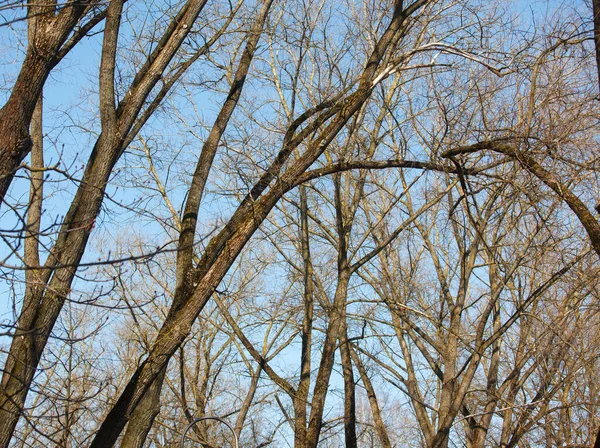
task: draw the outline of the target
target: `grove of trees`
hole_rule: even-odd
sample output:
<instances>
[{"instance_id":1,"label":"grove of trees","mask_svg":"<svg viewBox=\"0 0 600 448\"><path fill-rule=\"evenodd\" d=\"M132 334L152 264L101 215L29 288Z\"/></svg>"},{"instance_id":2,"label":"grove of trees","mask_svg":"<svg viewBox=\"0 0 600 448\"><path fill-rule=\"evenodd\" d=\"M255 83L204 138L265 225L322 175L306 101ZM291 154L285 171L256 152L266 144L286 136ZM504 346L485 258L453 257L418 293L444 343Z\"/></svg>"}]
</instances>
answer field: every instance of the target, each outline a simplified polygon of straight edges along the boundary
<instances>
[{"instance_id":1,"label":"grove of trees","mask_svg":"<svg viewBox=\"0 0 600 448\"><path fill-rule=\"evenodd\" d=\"M211 416L227 421L242 447L600 447L600 106L600 3L596 1L446 0L171 0L165 1L35 0L0 4L0 447L125 447L234 446L229 427L208 419L184 430L198 417Z\"/></svg>"}]
</instances>

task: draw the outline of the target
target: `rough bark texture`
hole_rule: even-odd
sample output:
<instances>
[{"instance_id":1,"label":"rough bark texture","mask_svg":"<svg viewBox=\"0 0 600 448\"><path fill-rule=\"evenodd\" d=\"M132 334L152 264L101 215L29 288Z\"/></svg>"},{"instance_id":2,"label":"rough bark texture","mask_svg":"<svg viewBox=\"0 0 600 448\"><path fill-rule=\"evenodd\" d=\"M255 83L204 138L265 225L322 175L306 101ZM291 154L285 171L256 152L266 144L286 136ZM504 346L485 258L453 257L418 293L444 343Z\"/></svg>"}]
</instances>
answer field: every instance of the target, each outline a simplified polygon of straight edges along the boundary
<instances>
[{"instance_id":1,"label":"rough bark texture","mask_svg":"<svg viewBox=\"0 0 600 448\"><path fill-rule=\"evenodd\" d=\"M242 93L244 82L248 72L273 0L269 0L264 3L255 23L248 35L248 42L243 52L228 95L203 146L193 177L181 223L180 236L178 246L176 270L177 274L175 293L170 315L176 312L182 304L187 301L193 292L194 278L194 239L198 216L198 212L209 173L220 142ZM133 413L121 445L125 448L136 448L141 447L160 409L160 393L163 384L165 367L138 405Z\"/></svg>"},{"instance_id":2,"label":"rough bark texture","mask_svg":"<svg viewBox=\"0 0 600 448\"><path fill-rule=\"evenodd\" d=\"M111 50L103 49L101 76L104 83L101 87L101 117L103 129L93 149L81 183L65 217L57 240L41 272L39 289L34 294L26 295L8 355L2 377L0 392L0 419L4 424L0 429L0 447L7 447L18 420L42 353L70 290L71 285L104 198L104 192L111 173L124 149L123 145L145 101L187 35L205 2L190 0L182 9L160 43L150 56L151 62L142 67L128 94L117 108L114 104L114 80L108 76L114 69L114 57L116 50L116 36L107 36ZM115 8L113 25L117 25L121 1L113 1L109 6Z\"/></svg>"},{"instance_id":3,"label":"rough bark texture","mask_svg":"<svg viewBox=\"0 0 600 448\"><path fill-rule=\"evenodd\" d=\"M133 414L121 443L121 447L143 448L145 441L154 421L160 410L160 398L162 386L166 372L166 366L159 374L148 390Z\"/></svg>"},{"instance_id":4,"label":"rough bark texture","mask_svg":"<svg viewBox=\"0 0 600 448\"><path fill-rule=\"evenodd\" d=\"M100 428L91 446L113 446L148 388L165 367L173 354L185 339L198 315L246 243L282 196L293 187L299 176L308 169L370 96L381 60L400 31L407 18L428 1L418 0L405 10L398 1L389 26L375 46L355 92L342 99L295 135L295 127L287 138L281 154L236 211L228 224L211 242L199 263L197 281L193 294L163 325L147 359L138 368ZM102 203L104 189L113 167L124 150L123 142L131 140L129 133L149 94L161 77L169 62L187 35L204 3L191 0L182 8L134 79L130 90L114 113L117 123L115 134L103 131L94 149L81 186L65 219L65 223L47 263L44 280L48 287L44 295L37 298L31 307L25 307L25 314L19 322L20 327L26 330L35 329L28 337L14 338L3 379L6 402L17 401L22 406L43 349L69 291L71 283ZM299 158L278 177L280 171L290 154L316 130L321 131ZM316 446L321 424L311 418L310 430L312 446ZM0 420L16 419L13 412L3 408L0 412ZM318 108L302 118L298 124L323 110ZM111 110L103 112L110 129ZM279 178L267 193L263 193L275 177Z\"/></svg>"},{"instance_id":5,"label":"rough bark texture","mask_svg":"<svg viewBox=\"0 0 600 448\"><path fill-rule=\"evenodd\" d=\"M595 52L597 68L599 88L600 88L600 0L592 0L593 8L593 12L594 34Z\"/></svg>"},{"instance_id":6,"label":"rough bark texture","mask_svg":"<svg viewBox=\"0 0 600 448\"><path fill-rule=\"evenodd\" d=\"M74 1L57 12L57 6L51 2L32 2L29 7L29 40L25 57L20 71L7 102L0 110L0 203L2 202L16 171L31 149L31 140L29 129L34 110L48 75L64 55L60 51L80 20L94 1Z\"/></svg>"}]
</instances>

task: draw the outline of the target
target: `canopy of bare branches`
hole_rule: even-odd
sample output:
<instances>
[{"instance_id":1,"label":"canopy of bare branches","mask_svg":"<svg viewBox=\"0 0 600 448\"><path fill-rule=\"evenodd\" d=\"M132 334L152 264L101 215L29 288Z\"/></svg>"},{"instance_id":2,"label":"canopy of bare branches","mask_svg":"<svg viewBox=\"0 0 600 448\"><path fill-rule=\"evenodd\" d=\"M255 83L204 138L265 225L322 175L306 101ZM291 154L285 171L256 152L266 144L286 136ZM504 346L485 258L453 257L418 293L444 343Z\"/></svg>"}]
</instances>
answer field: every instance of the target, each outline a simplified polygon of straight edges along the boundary
<instances>
[{"instance_id":1,"label":"canopy of bare branches","mask_svg":"<svg viewBox=\"0 0 600 448\"><path fill-rule=\"evenodd\" d=\"M468 447L600 447L600 226L595 208L600 201L600 5L599 1L437 0L178 0L34 1L0 3L0 447L229 447L296 447Z\"/></svg>"}]
</instances>

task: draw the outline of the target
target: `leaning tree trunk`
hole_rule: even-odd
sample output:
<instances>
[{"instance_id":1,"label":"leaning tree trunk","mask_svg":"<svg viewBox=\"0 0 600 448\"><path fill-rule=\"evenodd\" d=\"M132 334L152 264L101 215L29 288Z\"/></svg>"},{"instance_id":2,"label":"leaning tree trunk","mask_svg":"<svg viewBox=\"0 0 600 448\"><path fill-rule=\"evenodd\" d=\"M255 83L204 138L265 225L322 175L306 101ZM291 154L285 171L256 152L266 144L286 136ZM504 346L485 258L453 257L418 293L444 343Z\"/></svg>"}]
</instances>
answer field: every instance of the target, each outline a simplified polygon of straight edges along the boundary
<instances>
[{"instance_id":1,"label":"leaning tree trunk","mask_svg":"<svg viewBox=\"0 0 600 448\"><path fill-rule=\"evenodd\" d=\"M162 38L160 44L149 57L149 61L140 69L128 93L116 108L114 100L114 79L116 44L122 5L122 0L113 0L110 4L108 10L114 9L111 19L107 19L100 74L101 83L100 92L102 131L93 149L81 183L66 215L56 242L50 253L40 276L39 288L32 294L26 295L3 370L0 391L0 448L7 447L20 417L35 373L47 342L69 293L75 275L103 202L105 189L113 169L125 148L151 114L147 110L140 116L142 107L186 37L204 5L206 0L189 0L183 7Z\"/></svg>"},{"instance_id":2,"label":"leaning tree trunk","mask_svg":"<svg viewBox=\"0 0 600 448\"><path fill-rule=\"evenodd\" d=\"M87 24L79 27L84 33L75 32L66 48L63 46L89 8L95 1L75 0L67 7L63 7L57 14L56 7L51 1L39 5L37 1L31 2L28 11L28 44L26 54L19 73L8 100L0 110L0 203L2 202L15 174L21 163L31 150L31 141L29 129L36 104L39 98L48 75L70 48L93 26L101 19L102 14L98 15Z\"/></svg>"},{"instance_id":3,"label":"leaning tree trunk","mask_svg":"<svg viewBox=\"0 0 600 448\"><path fill-rule=\"evenodd\" d=\"M321 120L317 117L315 126L323 125L322 130L296 161L281 174L286 159L304 140L308 135L312 136L317 129L309 124L295 136L295 127L287 134L280 154L250 192L224 227L209 243L199 264L197 282L193 294L175 314L166 319L154 343L149 355L132 376L120 396L101 425L92 443L92 447L113 447L147 390L188 335L195 320L245 245L283 195L299 184L298 180L321 155L350 119L367 101L378 82L377 75L381 62L395 38L399 36L408 18L430 0L417 0L404 10L400 1L396 1L391 21L386 30L376 44L367 62L356 91L323 112ZM316 446L321 425L310 417L309 432L310 446ZM262 194L274 179L278 179L266 194Z\"/></svg>"},{"instance_id":4,"label":"leaning tree trunk","mask_svg":"<svg viewBox=\"0 0 600 448\"><path fill-rule=\"evenodd\" d=\"M218 146L241 96L245 80L247 75L273 0L266 0L252 28L248 34L248 42L243 52L228 95L201 152L188 196L181 226L177 258L177 281L172 309L169 314L176 312L180 305L188 301L193 291L191 280L193 276L194 237L196 228L197 216L206 183ZM160 395L167 366L165 367L154 381L133 413L121 445L124 448L141 448L160 410Z\"/></svg>"}]
</instances>

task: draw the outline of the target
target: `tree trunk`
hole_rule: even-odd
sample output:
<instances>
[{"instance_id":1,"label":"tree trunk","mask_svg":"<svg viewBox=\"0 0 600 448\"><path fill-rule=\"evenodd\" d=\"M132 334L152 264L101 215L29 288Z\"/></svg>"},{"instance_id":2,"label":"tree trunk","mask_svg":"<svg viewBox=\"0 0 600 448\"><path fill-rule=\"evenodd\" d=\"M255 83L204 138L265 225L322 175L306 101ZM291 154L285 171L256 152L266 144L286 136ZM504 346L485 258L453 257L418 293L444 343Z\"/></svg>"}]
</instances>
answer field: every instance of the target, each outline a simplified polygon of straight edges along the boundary
<instances>
[{"instance_id":1,"label":"tree trunk","mask_svg":"<svg viewBox=\"0 0 600 448\"><path fill-rule=\"evenodd\" d=\"M63 8L57 13L52 3L38 5L36 1L29 4L28 35L28 47L22 66L7 102L0 110L0 203L3 201L14 176L21 163L31 150L31 140L29 129L36 104L40 96L47 77L63 56L59 51L92 2L77 0L67 7Z\"/></svg>"},{"instance_id":2,"label":"tree trunk","mask_svg":"<svg viewBox=\"0 0 600 448\"><path fill-rule=\"evenodd\" d=\"M74 230L62 232L50 257L49 263L59 266L50 280L50 268L44 268L39 284L26 294L21 312L4 368L0 392L0 421L4 422L0 430L0 447L7 447L18 420L42 353L69 291L78 264L83 254L81 247L85 247L103 198L104 188L110 172L110 161L100 155L89 167L85 177L89 182L83 183L65 220L64 228ZM106 154L106 150L100 150L108 143L101 137L94 152ZM60 258L54 260L54 253ZM48 289L44 287L49 280Z\"/></svg>"},{"instance_id":3,"label":"tree trunk","mask_svg":"<svg viewBox=\"0 0 600 448\"><path fill-rule=\"evenodd\" d=\"M151 55L152 61L140 69L130 90L117 108L114 103L114 79L106 76L114 69L118 25L122 1L111 1L109 8L115 8L112 25L108 27L114 35L105 34L100 73L103 82L100 89L102 131L92 151L81 183L65 217L57 240L49 255L42 272L39 290L25 298L3 372L0 393L0 419L4 424L0 430L0 448L7 447L23 407L42 353L66 299L103 201L105 188L113 169L124 149L124 142L132 140L131 130L144 103L189 32L204 5L205 0L190 0L182 8L157 47ZM67 20L63 14L76 13L78 1L74 5L63 9L53 20Z\"/></svg>"},{"instance_id":4,"label":"tree trunk","mask_svg":"<svg viewBox=\"0 0 600 448\"><path fill-rule=\"evenodd\" d=\"M300 235L303 264L303 284L304 315L302 325L302 338L300 378L296 394L293 398L294 410L294 447L299 448L304 448L306 444L307 420L307 410L311 373L311 358L314 303L313 269L310 250L310 240L306 186L299 186L300 202Z\"/></svg>"},{"instance_id":5,"label":"tree trunk","mask_svg":"<svg viewBox=\"0 0 600 448\"><path fill-rule=\"evenodd\" d=\"M317 448L322 427L322 423L325 401L329 387L329 380L333 367L337 342L340 337L340 333L346 304L348 284L350 277L350 273L349 269L342 269L338 275L338 284L336 290L332 307L329 316L329 323L327 329L318 372L316 381L313 392L312 406L307 434L307 439L306 448Z\"/></svg>"},{"instance_id":6,"label":"tree trunk","mask_svg":"<svg viewBox=\"0 0 600 448\"><path fill-rule=\"evenodd\" d=\"M194 236L196 229L198 211L213 160L216 154L219 142L225 130L241 96L246 76L248 72L273 0L266 0L254 24L248 35L248 41L237 68L229 93L205 143L203 146L189 192L184 213L181 221L182 225L179 242L179 250L177 254L177 282L175 296L170 313L176 312L181 304L187 302L193 291L192 283L193 275ZM141 447L160 409L160 392L163 384L164 370L154 381L132 414L122 445L125 448L136 448ZM129 435L132 430L133 434Z\"/></svg>"},{"instance_id":7,"label":"tree trunk","mask_svg":"<svg viewBox=\"0 0 600 448\"><path fill-rule=\"evenodd\" d=\"M229 221L208 245L197 269L200 275L192 297L173 315L167 318L157 337L150 354L132 376L119 398L105 419L91 444L91 448L113 446L145 392L188 335L195 320L245 245L283 195L295 186L298 179L315 161L371 95L379 65L393 39L397 36L407 18L429 1L418 0L403 11L401 2L396 2L391 22L377 43L367 63L358 87L354 92L336 104L334 118L329 110L324 112L326 119L331 118L319 134L296 160L283 174L279 174L285 157L304 140L293 135L296 129L292 129L292 139L285 139L280 155L242 202ZM346 291L340 291L336 295L338 312L333 313L334 323L331 334L328 334L320 371L321 381L317 380L317 387L314 394L318 406L313 405L308 434L308 445L316 447L321 429L324 404L328 380L332 368L336 341L339 335L339 302L345 303ZM262 194L276 176L277 180L267 193ZM340 282L347 289L347 280ZM348 279L351 272L346 268ZM317 119L316 124L324 123ZM306 128L312 133L310 125ZM305 135L304 129L299 135Z\"/></svg>"},{"instance_id":8,"label":"tree trunk","mask_svg":"<svg viewBox=\"0 0 600 448\"><path fill-rule=\"evenodd\" d=\"M31 150L31 140L29 132L29 126L36 103L41 94L42 87L49 73L46 61L29 50L25 58L22 69L12 90L10 98L0 111L0 202L4 199L16 171L23 160Z\"/></svg>"},{"instance_id":9,"label":"tree trunk","mask_svg":"<svg viewBox=\"0 0 600 448\"><path fill-rule=\"evenodd\" d=\"M160 396L167 365L159 373L156 379L150 386L138 406L127 426L127 429L121 443L121 447L126 448L142 448L154 421L160 410Z\"/></svg>"},{"instance_id":10,"label":"tree trunk","mask_svg":"<svg viewBox=\"0 0 600 448\"><path fill-rule=\"evenodd\" d=\"M347 327L344 315L344 320L342 323L342 339L340 348L341 360L344 382L344 420L345 446L348 448L357 448L356 419L356 400L355 383L349 344L348 339Z\"/></svg>"},{"instance_id":11,"label":"tree trunk","mask_svg":"<svg viewBox=\"0 0 600 448\"><path fill-rule=\"evenodd\" d=\"M381 413L374 388L370 379L367 375L366 370L355 350L350 346L350 353L355 366L356 366L367 393L374 422L375 429L380 441L382 448L390 448L392 447Z\"/></svg>"}]
</instances>

